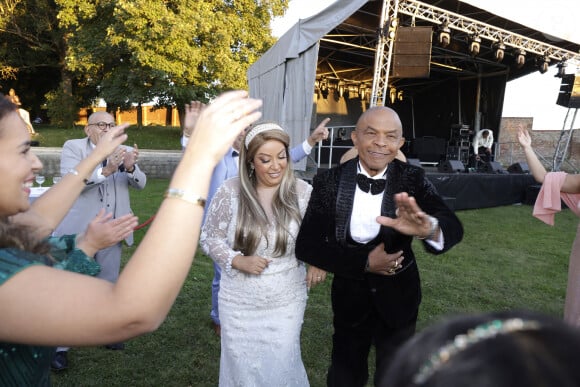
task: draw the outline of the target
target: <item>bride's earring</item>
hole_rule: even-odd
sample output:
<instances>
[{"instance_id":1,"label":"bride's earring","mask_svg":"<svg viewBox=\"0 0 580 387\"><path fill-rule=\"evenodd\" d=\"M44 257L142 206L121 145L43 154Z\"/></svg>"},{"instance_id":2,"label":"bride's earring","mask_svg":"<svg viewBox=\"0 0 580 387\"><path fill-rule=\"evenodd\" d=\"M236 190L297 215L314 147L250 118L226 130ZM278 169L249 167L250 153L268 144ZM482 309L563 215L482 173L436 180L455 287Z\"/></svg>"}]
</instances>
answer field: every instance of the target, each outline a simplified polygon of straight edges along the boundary
<instances>
[{"instance_id":1,"label":"bride's earring","mask_svg":"<svg viewBox=\"0 0 580 387\"><path fill-rule=\"evenodd\" d=\"M254 174L254 168L253 164L250 164L250 168L249 177L251 178Z\"/></svg>"}]
</instances>

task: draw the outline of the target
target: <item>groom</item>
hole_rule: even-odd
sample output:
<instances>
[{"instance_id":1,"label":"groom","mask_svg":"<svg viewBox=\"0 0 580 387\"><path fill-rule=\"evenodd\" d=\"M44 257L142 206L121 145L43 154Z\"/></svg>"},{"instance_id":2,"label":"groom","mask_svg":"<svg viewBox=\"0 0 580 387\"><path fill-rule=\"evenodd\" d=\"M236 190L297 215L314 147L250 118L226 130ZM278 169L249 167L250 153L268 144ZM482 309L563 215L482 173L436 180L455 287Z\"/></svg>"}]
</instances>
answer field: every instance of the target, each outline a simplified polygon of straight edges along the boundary
<instances>
[{"instance_id":1,"label":"groom","mask_svg":"<svg viewBox=\"0 0 580 387\"><path fill-rule=\"evenodd\" d=\"M368 356L372 343L376 348L376 363L375 384L380 385L382 376L396 348L414 333L421 296L419 273L411 245L414 236L422 240L424 248L432 254L442 254L462 239L463 229L459 220L445 204L432 185L425 177L422 169L394 159L404 142L400 119L393 109L382 107L372 107L362 114L351 137L358 152L358 157L314 177L312 194L296 243L296 258L334 274L331 298L334 316L334 327L332 357L327 379L328 386L364 386L368 379Z\"/></svg>"}]
</instances>

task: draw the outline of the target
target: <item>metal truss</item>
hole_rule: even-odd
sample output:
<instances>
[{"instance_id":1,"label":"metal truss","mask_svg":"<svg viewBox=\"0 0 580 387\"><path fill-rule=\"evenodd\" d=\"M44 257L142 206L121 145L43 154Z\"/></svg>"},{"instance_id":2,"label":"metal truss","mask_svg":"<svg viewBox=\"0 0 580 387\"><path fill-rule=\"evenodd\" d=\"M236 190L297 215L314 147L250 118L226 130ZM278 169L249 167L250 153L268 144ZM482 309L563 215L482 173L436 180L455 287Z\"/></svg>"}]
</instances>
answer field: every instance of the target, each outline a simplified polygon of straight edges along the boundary
<instances>
[{"instance_id":1,"label":"metal truss","mask_svg":"<svg viewBox=\"0 0 580 387\"><path fill-rule=\"evenodd\" d=\"M370 106L384 106L388 95L388 81L393 52L394 42L394 30L397 26L397 17L399 0L383 0L383 4L376 50L373 82L371 95Z\"/></svg>"},{"instance_id":2,"label":"metal truss","mask_svg":"<svg viewBox=\"0 0 580 387\"><path fill-rule=\"evenodd\" d=\"M471 36L477 36L481 39L485 39L493 43L500 42L506 46L518 50L523 50L527 53L532 53L556 61L564 61L571 60L580 63L580 54L567 50L506 30L485 23L462 15L415 0L383 0L382 12L377 41L373 81L370 106L385 105L385 99L388 95L388 82L393 53L394 34L391 34L398 21L398 14L408 15L415 19L419 19L430 22L436 25L446 25L449 29L459 31Z\"/></svg>"},{"instance_id":3,"label":"metal truss","mask_svg":"<svg viewBox=\"0 0 580 387\"><path fill-rule=\"evenodd\" d=\"M506 46L508 46L541 56L547 57L556 61L564 61L572 59L578 59L580 54L567 50L509 31L496 27L474 19L464 16L415 0L401 0L399 4L399 8L398 12L415 18L424 20L439 25L447 24L450 29L460 31L470 35L479 36L479 38L488 40L492 42L501 42Z\"/></svg>"},{"instance_id":4,"label":"metal truss","mask_svg":"<svg viewBox=\"0 0 580 387\"><path fill-rule=\"evenodd\" d=\"M568 108L564 121L563 127L557 144L553 159L552 171L560 171L561 166L563 162L567 156L570 144L574 130L573 128L576 117L578 110L577 108Z\"/></svg>"}]
</instances>

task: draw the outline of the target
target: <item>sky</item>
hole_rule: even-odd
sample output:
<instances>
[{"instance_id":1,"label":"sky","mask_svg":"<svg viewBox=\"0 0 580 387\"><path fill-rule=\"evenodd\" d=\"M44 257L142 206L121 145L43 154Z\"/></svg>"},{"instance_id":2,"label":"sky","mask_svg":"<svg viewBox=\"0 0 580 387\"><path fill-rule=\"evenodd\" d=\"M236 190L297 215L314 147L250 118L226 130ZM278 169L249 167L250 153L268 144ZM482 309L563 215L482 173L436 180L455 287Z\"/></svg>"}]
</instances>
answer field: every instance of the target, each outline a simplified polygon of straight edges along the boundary
<instances>
[{"instance_id":1,"label":"sky","mask_svg":"<svg viewBox=\"0 0 580 387\"><path fill-rule=\"evenodd\" d=\"M560 87L561 79L554 77L557 68L552 65L544 75L536 72L507 83L503 111L503 117L533 117L533 130L562 130L567 109L555 104ZM503 12L517 12L519 16L523 12L528 26L536 26L557 35L580 42L580 28L565 28L569 25L576 25L573 21L580 12L580 0L553 0L549 2L542 0L489 0L465 0L472 4L485 1L487 9L492 10L496 7ZM275 19L271 25L274 36L280 36L301 18L305 18L316 13L330 5L335 0L290 0L288 9L284 17ZM558 13L558 21L551 18L542 18L547 12L538 12L541 7L547 7L554 9L566 10ZM572 74L575 70L575 66L568 66L567 72ZM580 127L580 119L577 119L574 127Z\"/></svg>"}]
</instances>

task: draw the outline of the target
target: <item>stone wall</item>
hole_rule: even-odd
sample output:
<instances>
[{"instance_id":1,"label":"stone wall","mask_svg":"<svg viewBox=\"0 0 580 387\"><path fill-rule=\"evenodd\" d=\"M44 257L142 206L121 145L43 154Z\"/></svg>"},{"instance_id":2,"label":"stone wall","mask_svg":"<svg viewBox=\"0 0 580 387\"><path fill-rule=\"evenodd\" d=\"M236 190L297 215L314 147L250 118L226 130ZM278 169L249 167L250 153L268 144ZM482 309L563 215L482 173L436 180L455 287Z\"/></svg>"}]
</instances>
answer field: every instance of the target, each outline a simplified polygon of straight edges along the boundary
<instances>
[{"instance_id":1,"label":"stone wall","mask_svg":"<svg viewBox=\"0 0 580 387\"><path fill-rule=\"evenodd\" d=\"M167 178L171 177L181 157L181 151L145 150L139 149L139 167L146 173L149 178ZM61 148L37 147L39 148L33 148L35 152L44 164L43 173L49 177L60 173L60 162Z\"/></svg>"},{"instance_id":2,"label":"stone wall","mask_svg":"<svg viewBox=\"0 0 580 387\"><path fill-rule=\"evenodd\" d=\"M530 132L532 139L532 144L536 152L548 170L551 170L554 155L561 131L559 130L531 130L533 118L521 118L503 117L501 123L499 145L496 160L500 162L506 168L510 165L517 162L525 162L525 156L517 139L518 128L522 126ZM580 133L573 133L571 138L567 156L560 169L570 172L576 172L580 170Z\"/></svg>"}]
</instances>

